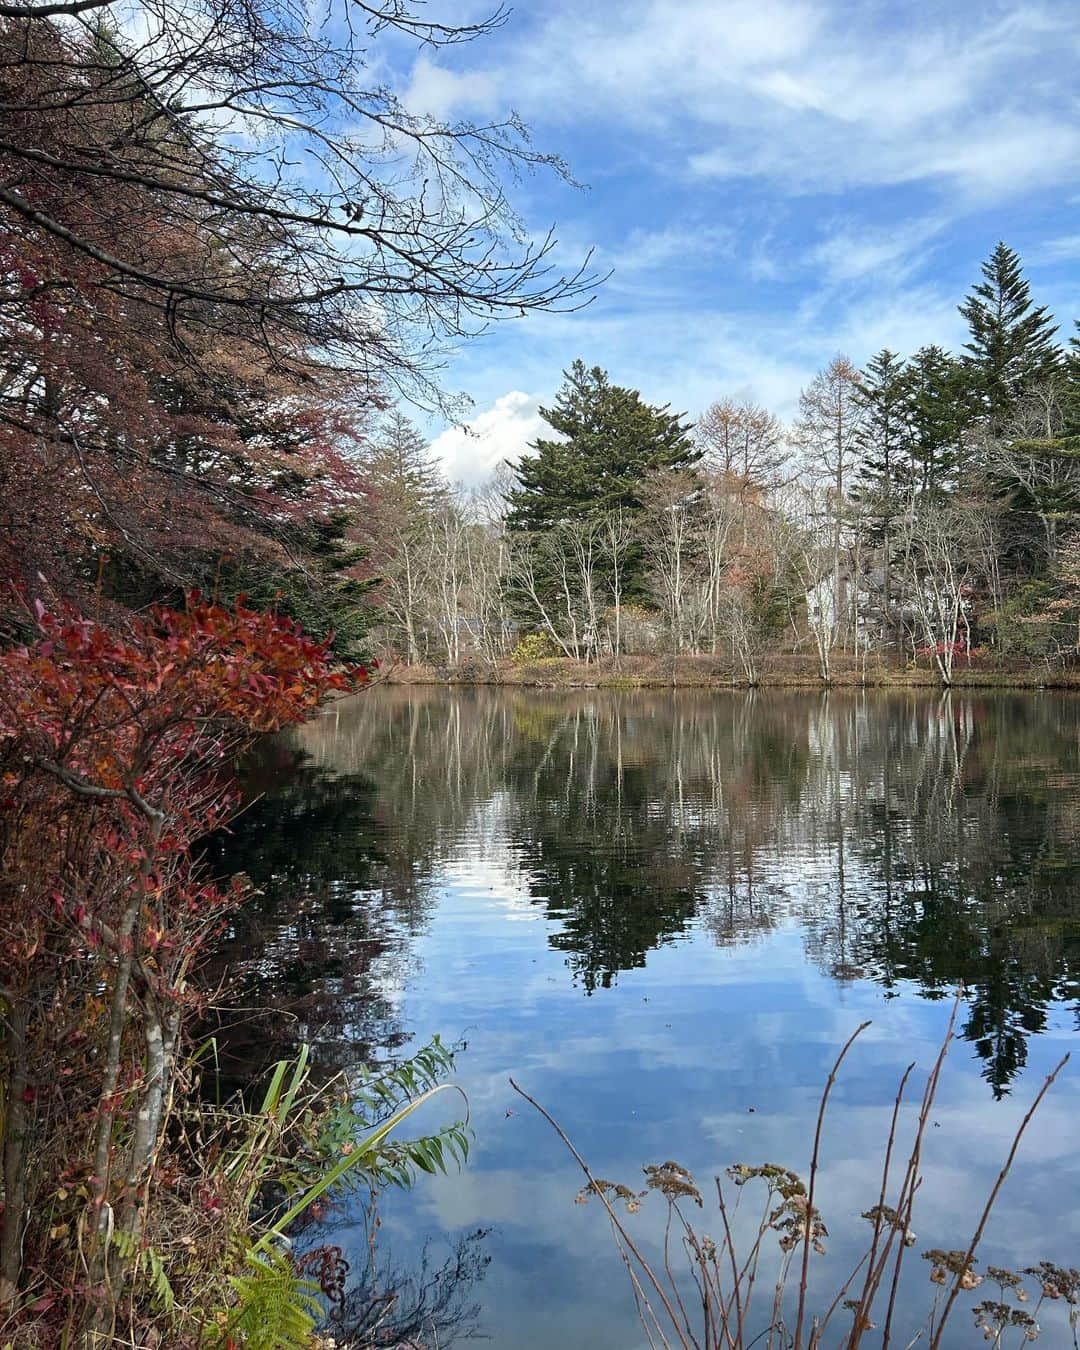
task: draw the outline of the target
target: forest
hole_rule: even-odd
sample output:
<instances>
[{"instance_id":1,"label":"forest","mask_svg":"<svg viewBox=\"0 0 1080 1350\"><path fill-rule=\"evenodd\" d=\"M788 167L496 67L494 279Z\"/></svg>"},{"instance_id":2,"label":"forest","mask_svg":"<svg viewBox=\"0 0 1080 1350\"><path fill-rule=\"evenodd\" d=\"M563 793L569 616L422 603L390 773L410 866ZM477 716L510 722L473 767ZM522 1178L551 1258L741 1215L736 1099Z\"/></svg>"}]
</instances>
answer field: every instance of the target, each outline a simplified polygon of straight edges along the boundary
<instances>
[{"instance_id":1,"label":"forest","mask_svg":"<svg viewBox=\"0 0 1080 1350\"><path fill-rule=\"evenodd\" d=\"M251 803L236 770L277 734L370 682L377 663L475 679L561 661L618 672L626 661L708 658L724 677L756 685L792 659L827 684L841 671L922 668L947 685L964 668L1067 672L1080 656L1080 349L1030 293L1019 256L1000 243L961 308L971 334L962 350L837 357L803 389L793 424L724 391L692 421L574 358L544 419L551 431L486 487L466 492L444 480L413 410L460 420L466 411L444 388L449 354L494 323L584 307L605 281L589 253L568 266L553 234L526 229L509 186L527 177L574 186L568 165L536 145L517 114L471 121L414 110L383 78L388 51L435 51L490 37L510 16L444 22L417 0L331 0L322 10L275 0L0 0L0 1038L0 1347L282 1347L415 1345L403 1304L354 1281L339 1245L292 1246L316 1229L330 1188L402 1185L465 1160L470 1138L458 1118L411 1139L400 1130L418 1106L447 1091L454 1056L439 1039L382 1070L315 1055L298 1035L257 1083L223 1101L217 1031L239 993L223 951L272 886L220 864L222 835ZM247 844L288 883L287 829L253 816ZM317 1339L332 1312L336 1339Z\"/></svg>"},{"instance_id":2,"label":"forest","mask_svg":"<svg viewBox=\"0 0 1080 1350\"><path fill-rule=\"evenodd\" d=\"M574 361L552 406L540 411L551 432L482 489L451 491L415 430L399 412L386 423L363 459L374 501L369 526L379 598L378 635L389 655L451 671L472 665L481 672L557 658L619 670L624 656L652 655L654 675L680 656L712 656L712 668L751 686L777 671L802 669L828 683L838 673L926 667L948 685L958 669L1032 668L1041 679L1076 663L1080 642L1080 343L1057 343L1053 317L1033 300L1017 254L1000 242L960 309L971 335L958 354L931 344L906 357L885 348L858 365L839 354L799 393L797 418L789 425L751 401L721 396L693 421L614 383L606 371Z\"/></svg>"}]
</instances>

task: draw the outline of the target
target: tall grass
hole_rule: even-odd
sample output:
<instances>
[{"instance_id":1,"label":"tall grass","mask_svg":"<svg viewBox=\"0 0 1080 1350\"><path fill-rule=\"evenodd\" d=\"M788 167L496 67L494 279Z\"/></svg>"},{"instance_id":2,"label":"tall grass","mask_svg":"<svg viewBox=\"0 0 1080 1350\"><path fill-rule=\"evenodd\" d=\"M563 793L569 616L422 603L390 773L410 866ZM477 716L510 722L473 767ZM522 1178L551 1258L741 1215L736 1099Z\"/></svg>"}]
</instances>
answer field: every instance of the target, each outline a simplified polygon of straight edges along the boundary
<instances>
[{"instance_id":1,"label":"tall grass","mask_svg":"<svg viewBox=\"0 0 1080 1350\"><path fill-rule=\"evenodd\" d=\"M351 1190L368 1197L389 1185L409 1185L418 1173L439 1171L466 1160L470 1139L466 1116L410 1138L405 1128L430 1101L461 1090L443 1080L453 1067L453 1055L437 1038L401 1064L315 1081L308 1048L272 1067L262 1094L252 1105L237 1099L214 1105L197 1091L202 1063L213 1055L210 1041L187 1062L167 1105L168 1126L151 1181L154 1194L137 1236L116 1228L106 1236L104 1279L122 1265L126 1292L109 1324L94 1331L94 1350L125 1346L153 1350L307 1350L323 1344L360 1350L385 1345L378 1318L345 1333L347 1302L354 1292L343 1250L319 1239L318 1226ZM73 1350L86 1344L75 1311L63 1316L63 1294L81 1279L80 1184L74 1180L56 1194L50 1216L57 1238L70 1234L70 1269L56 1262L53 1285L31 1291L36 1304L17 1308L0 1323L0 1349ZM320 1339L319 1328L333 1322L339 1334ZM391 1307L395 1291L385 1291L382 1298Z\"/></svg>"},{"instance_id":2,"label":"tall grass","mask_svg":"<svg viewBox=\"0 0 1080 1350\"><path fill-rule=\"evenodd\" d=\"M552 1115L511 1079L512 1087L549 1122L587 1178L577 1200L598 1199L605 1209L649 1345L657 1350L818 1350L829 1344L847 1350L874 1344L885 1350L921 1344L939 1350L962 1296L980 1290L971 1310L978 1336L995 1347L1026 1345L1040 1336L1039 1312L1046 1303L1064 1302L1075 1349L1080 1318L1080 1271L1045 1261L1016 1271L990 1265L979 1273L977 1255L993 1210L1033 1116L1070 1057L1064 1056L1040 1087L1018 1127L970 1239L956 1250L924 1250L935 1293L916 1332L900 1331L901 1313L907 1325L912 1309L901 1304L901 1276L916 1237L911 1223L922 1181L924 1144L960 1001L957 997L941 1047L928 1075L909 1144L901 1146L899 1116L915 1065L909 1065L898 1086L882 1153L880 1183L872 1206L862 1214L870 1232L854 1265L819 1308L811 1307L811 1263L825 1256L827 1233L819 1205L820 1159L830 1096L844 1059L869 1022L856 1028L837 1056L821 1094L806 1181L797 1171L774 1164L735 1164L714 1181L716 1238L706 1235L687 1215L705 1208L705 1197L691 1173L673 1161L645 1168L646 1185L641 1191L597 1177ZM659 1195L667 1206L661 1257L650 1260L627 1222L649 1195ZM759 1220L737 1239L735 1214L746 1192L763 1191Z\"/></svg>"}]
</instances>

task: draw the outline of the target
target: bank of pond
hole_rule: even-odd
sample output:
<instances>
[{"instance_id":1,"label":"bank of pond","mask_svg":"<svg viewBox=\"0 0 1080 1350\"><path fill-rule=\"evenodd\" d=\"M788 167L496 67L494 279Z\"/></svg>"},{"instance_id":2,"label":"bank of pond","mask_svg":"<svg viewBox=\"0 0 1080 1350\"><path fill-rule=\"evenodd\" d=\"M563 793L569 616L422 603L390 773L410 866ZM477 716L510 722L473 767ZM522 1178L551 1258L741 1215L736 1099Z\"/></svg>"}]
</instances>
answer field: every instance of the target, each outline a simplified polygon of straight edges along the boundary
<instances>
[{"instance_id":1,"label":"bank of pond","mask_svg":"<svg viewBox=\"0 0 1080 1350\"><path fill-rule=\"evenodd\" d=\"M789 689L811 691L824 689L936 689L1003 690L1080 689L1080 668L1058 662L999 662L959 657L945 674L931 659L882 661L879 653L868 659L846 654L834 658L824 673L819 662L811 656L784 654L766 660L750 673L720 656L683 655L673 658L631 654L616 660L606 657L590 663L557 656L527 661L502 660L491 662L475 659L455 664L410 664L391 655L382 659L377 678L386 683L412 685L490 686L550 689Z\"/></svg>"}]
</instances>

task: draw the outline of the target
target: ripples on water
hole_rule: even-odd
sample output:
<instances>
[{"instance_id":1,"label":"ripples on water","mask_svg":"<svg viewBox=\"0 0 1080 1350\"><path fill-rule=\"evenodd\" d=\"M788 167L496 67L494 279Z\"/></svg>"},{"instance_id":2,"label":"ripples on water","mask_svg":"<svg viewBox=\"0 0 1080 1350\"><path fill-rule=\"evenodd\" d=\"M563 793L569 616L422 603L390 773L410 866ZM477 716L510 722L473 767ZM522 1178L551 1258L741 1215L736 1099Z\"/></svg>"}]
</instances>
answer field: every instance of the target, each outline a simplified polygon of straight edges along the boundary
<instances>
[{"instance_id":1,"label":"ripples on water","mask_svg":"<svg viewBox=\"0 0 1080 1350\"><path fill-rule=\"evenodd\" d=\"M930 1065L958 983L967 990L939 1103L916 1225L921 1246L964 1246L1026 1102L1075 1034L1080 983L1080 699L1054 695L585 693L380 688L338 704L292 738L266 745L250 776L262 796L240 821L226 863L249 873L265 893L259 909L230 942L231 973L252 987L248 1003L271 1004L295 1015L234 1031L228 1045L232 1070L243 1077L310 1037L327 1068L390 1055L435 1033L466 1043L458 1074L470 1097L477 1143L467 1171L384 1199L381 1244L399 1265L415 1265L424 1243L485 1227L490 1267L475 1291L482 1329L498 1347L642 1345L628 1289L599 1212L570 1204L580 1180L545 1126L509 1090L510 1072L549 1107L602 1175L637 1184L642 1163L674 1158L706 1177L735 1161L779 1161L805 1172L817 1096L838 1047L863 1017L875 1022L851 1056L835 1093L821 1185L833 1276L856 1250L857 1214L876 1201L879 1154L896 1083L909 1060ZM1002 1198L984 1259L1025 1265L1045 1256L1078 1265L1077 1072L1055 1086ZM911 1313L930 1302L925 1262L910 1261ZM363 1228L345 1219L334 1238L363 1251ZM953 1345L975 1344L977 1333L958 1317Z\"/></svg>"}]
</instances>

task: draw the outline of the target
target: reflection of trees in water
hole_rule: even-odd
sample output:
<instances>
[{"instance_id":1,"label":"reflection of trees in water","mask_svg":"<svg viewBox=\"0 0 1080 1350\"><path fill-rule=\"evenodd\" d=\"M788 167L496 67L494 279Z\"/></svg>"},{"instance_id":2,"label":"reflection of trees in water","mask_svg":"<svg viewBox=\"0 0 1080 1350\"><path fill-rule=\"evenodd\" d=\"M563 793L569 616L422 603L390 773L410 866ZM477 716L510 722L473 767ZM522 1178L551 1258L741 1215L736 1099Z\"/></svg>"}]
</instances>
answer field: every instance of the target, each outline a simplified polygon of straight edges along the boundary
<instances>
[{"instance_id":1,"label":"reflection of trees in water","mask_svg":"<svg viewBox=\"0 0 1080 1350\"><path fill-rule=\"evenodd\" d=\"M480 1306L476 1301L476 1286L483 1278L491 1259L483 1245L489 1230L477 1229L459 1238L440 1265L434 1262L427 1244L414 1265L398 1267L382 1255L377 1266L369 1266L359 1279L351 1281L340 1304L336 1307L329 1326L335 1345L400 1350L410 1346L450 1347L462 1338L473 1340L479 1331ZM381 1241L378 1250L385 1253L386 1243Z\"/></svg>"},{"instance_id":2,"label":"reflection of trees in water","mask_svg":"<svg viewBox=\"0 0 1080 1350\"><path fill-rule=\"evenodd\" d=\"M726 717L717 716L715 706L686 698L619 701L602 695L591 701L555 701L520 721L528 738L509 775L508 823L531 892L562 925L552 944L568 953L568 964L587 990L610 984L620 970L643 965L649 951L684 931L718 893L725 859L729 900L752 923L756 899L753 887L739 900L743 859L751 858L768 813L757 808L760 792L785 794L790 747L780 744L770 717L750 715L748 702L725 702ZM736 785L722 771L737 744L745 755L746 779ZM769 776L763 766L771 757L782 771Z\"/></svg>"},{"instance_id":3,"label":"reflection of trees in water","mask_svg":"<svg viewBox=\"0 0 1080 1350\"><path fill-rule=\"evenodd\" d=\"M294 742L310 756L302 775L254 816L253 863L241 862L264 888L267 870L279 892L310 897L312 936L337 904L352 943L360 930L393 946L429 913L431 887L446 866L496 868L560 922L551 939L586 990L602 987L697 922L723 943L746 942L784 922L799 921L811 957L838 979L871 976L889 987L910 979L935 996L964 981L972 1000L965 1032L987 1062L986 1075L1000 1092L1024 1062L1026 1037L1044 1024L1051 1001L1076 998L1080 955L1075 857L1080 834L1080 702L1064 697L885 694L764 694L560 692L386 688L343 703L299 733Z\"/></svg>"},{"instance_id":4,"label":"reflection of trees in water","mask_svg":"<svg viewBox=\"0 0 1080 1350\"><path fill-rule=\"evenodd\" d=\"M1080 908L1075 863L1080 835L1080 779L1077 761L1078 704L1070 698L957 699L955 694L910 728L911 733L871 775L852 818L865 875L863 911L853 937L853 950L885 984L914 979L926 992L942 994L964 982L971 1006L963 1032L986 1062L985 1075L999 1095L1026 1061L1026 1038L1044 1027L1051 1002L1077 999L1080 968Z\"/></svg>"},{"instance_id":5,"label":"reflection of trees in water","mask_svg":"<svg viewBox=\"0 0 1080 1350\"><path fill-rule=\"evenodd\" d=\"M402 982L408 959L408 931L421 921L420 902L412 895L398 907L386 903L378 882L386 861L373 820L375 797L372 783L360 774L334 778L312 764L287 740L266 741L246 768L250 802L230 833L217 836L208 845L207 862L215 872L246 872L261 894L237 915L210 974L225 984L217 1028L223 1081L247 1080L303 1043L315 1043L320 1063L329 1072L377 1053L403 1040L391 994Z\"/></svg>"},{"instance_id":6,"label":"reflection of trees in water","mask_svg":"<svg viewBox=\"0 0 1080 1350\"><path fill-rule=\"evenodd\" d=\"M827 725L814 730L816 750L802 810L815 877L811 906L801 908L813 957L839 976L866 972L888 986L913 980L930 996L943 996L962 982L968 990L969 1009L963 1032L986 1062L985 1075L999 1095L1026 1061L1026 1038L1044 1027L1051 1002L1076 998L1080 956L1080 904L1073 866L1080 822L1077 734L1079 706L1071 698L966 698L955 695L936 699L832 700Z\"/></svg>"}]
</instances>

